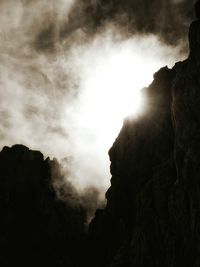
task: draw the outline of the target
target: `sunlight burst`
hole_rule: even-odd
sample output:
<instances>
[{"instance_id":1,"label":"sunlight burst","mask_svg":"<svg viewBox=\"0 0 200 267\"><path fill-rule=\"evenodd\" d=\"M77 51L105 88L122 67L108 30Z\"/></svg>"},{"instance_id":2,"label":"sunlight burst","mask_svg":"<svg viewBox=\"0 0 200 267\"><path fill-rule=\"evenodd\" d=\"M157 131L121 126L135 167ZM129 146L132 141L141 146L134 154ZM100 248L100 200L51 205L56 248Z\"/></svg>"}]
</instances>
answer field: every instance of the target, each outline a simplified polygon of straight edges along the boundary
<instances>
[{"instance_id":1,"label":"sunlight burst","mask_svg":"<svg viewBox=\"0 0 200 267\"><path fill-rule=\"evenodd\" d=\"M122 125L124 118L128 116L138 116L143 112L145 108L141 93L141 90L146 83L147 85L151 82L153 77L152 74L154 69L156 69L156 63L153 61L148 62L142 55L136 55L133 51L125 49L117 53L112 53L104 58L99 58L98 62L96 61L92 68L87 70L85 77L81 85L84 89L81 94L79 104L81 108L80 119L81 120L82 128L91 128L92 132L99 136L100 139L103 146L108 148L112 143Z\"/></svg>"},{"instance_id":2,"label":"sunlight burst","mask_svg":"<svg viewBox=\"0 0 200 267\"><path fill-rule=\"evenodd\" d=\"M107 35L98 37L90 42L76 47L71 52L71 58L64 62L67 68L69 66L78 88L78 93L70 105L66 105L64 124L67 132L71 133L69 135L70 145L68 148L69 153L76 151L76 157L74 157L74 164L77 178L73 176L73 181L78 181L78 187L86 185L90 182L107 187L109 186L109 165L108 152L119 132L122 126L124 118L128 116L138 120L145 112L145 102L140 90L152 82L154 73L167 62L169 65L174 62L175 56L168 47L161 45L157 39L153 36L117 41L113 39L111 34ZM83 177L82 173L89 173L89 175ZM71 68L70 62L73 62L74 68Z\"/></svg>"}]
</instances>

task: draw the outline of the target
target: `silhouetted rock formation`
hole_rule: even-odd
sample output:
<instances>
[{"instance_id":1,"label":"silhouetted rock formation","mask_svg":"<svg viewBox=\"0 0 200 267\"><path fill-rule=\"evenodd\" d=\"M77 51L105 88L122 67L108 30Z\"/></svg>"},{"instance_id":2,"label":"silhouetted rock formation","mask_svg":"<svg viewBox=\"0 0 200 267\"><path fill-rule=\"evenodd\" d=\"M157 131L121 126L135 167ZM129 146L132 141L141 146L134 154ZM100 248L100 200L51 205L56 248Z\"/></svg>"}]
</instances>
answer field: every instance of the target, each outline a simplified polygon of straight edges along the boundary
<instances>
[{"instance_id":1,"label":"silhouetted rock formation","mask_svg":"<svg viewBox=\"0 0 200 267\"><path fill-rule=\"evenodd\" d=\"M65 266L80 266L79 258L77 256L77 252L81 251L84 234L84 212L76 207L76 209L56 199L56 195L51 187L51 177L49 161L43 159L43 155L39 152L35 151L31 151L25 147L20 145L16 145L11 148L5 147L0 154L0 250L0 266L4 267L27 266L58 267Z\"/></svg>"},{"instance_id":2,"label":"silhouetted rock formation","mask_svg":"<svg viewBox=\"0 0 200 267\"><path fill-rule=\"evenodd\" d=\"M86 241L84 241L84 231L85 213L83 209L57 200L54 191L51 187L51 175L49 161L43 159L41 152L31 151L23 146L16 145L11 148L5 147L0 154L0 209L1 213L0 222L0 266L42 266L55 267L59 266L112 267L200 267L200 19L192 23L189 32L190 54L187 60L178 63L171 69L164 67L155 74L153 83L147 88L143 89L143 93L146 104L145 110L136 117L126 119L119 135L109 152L111 163L111 186L106 193L107 205L105 209L97 211L95 216L90 225ZM199 19L199 0L195 8ZM81 260L83 255L82 249L84 253L84 264Z\"/></svg>"},{"instance_id":3,"label":"silhouetted rock formation","mask_svg":"<svg viewBox=\"0 0 200 267\"><path fill-rule=\"evenodd\" d=\"M195 12L198 19L200 19L200 1L198 0L195 5Z\"/></svg>"},{"instance_id":4,"label":"silhouetted rock formation","mask_svg":"<svg viewBox=\"0 0 200 267\"><path fill-rule=\"evenodd\" d=\"M200 266L200 19L192 23L189 33L190 49L190 54L188 59L175 65L171 70L165 67L155 74L153 83L142 91L148 107L138 117L126 119L119 135L109 153L111 161L111 186L107 192L107 207L103 210L99 210L90 225L88 237L88 254L86 266L105 267L180 267L195 267ZM196 7L199 18L199 1Z\"/></svg>"}]
</instances>

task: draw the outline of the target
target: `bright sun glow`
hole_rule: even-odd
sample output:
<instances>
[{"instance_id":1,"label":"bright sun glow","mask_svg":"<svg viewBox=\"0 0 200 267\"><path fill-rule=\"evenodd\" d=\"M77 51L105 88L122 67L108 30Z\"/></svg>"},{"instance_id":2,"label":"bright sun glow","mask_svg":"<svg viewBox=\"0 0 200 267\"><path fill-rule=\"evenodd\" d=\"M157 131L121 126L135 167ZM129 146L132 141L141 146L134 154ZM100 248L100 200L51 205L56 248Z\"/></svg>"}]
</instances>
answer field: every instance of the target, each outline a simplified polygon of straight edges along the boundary
<instances>
[{"instance_id":1,"label":"bright sun glow","mask_svg":"<svg viewBox=\"0 0 200 267\"><path fill-rule=\"evenodd\" d=\"M109 186L109 161L107 156L107 152L112 145L119 132L125 117L130 116L137 117L145 111L145 103L141 96L141 89L151 83L153 79L153 73L165 64L174 62L174 54L169 53L170 49L162 46L155 37L149 37L132 39L120 42L115 42L106 38L98 39L89 44L84 47L76 47L73 54L73 61L77 63L74 73L77 78L77 82L79 89L78 97L74 101L74 105L66 108L66 120L78 137L77 139L72 137L73 149L78 152L79 157L75 160L78 167L81 171L77 180L83 180L82 173L90 173L92 177L84 177L84 181L87 185L87 179L95 184L101 182L103 186ZM83 162L83 166L79 165Z\"/></svg>"},{"instance_id":2,"label":"bright sun glow","mask_svg":"<svg viewBox=\"0 0 200 267\"><path fill-rule=\"evenodd\" d=\"M89 74L86 78L82 85L85 89L83 94L81 97L81 104L82 110L81 119L84 123L83 127L92 127L94 131L100 135L106 145L111 145L121 126L124 118L129 115L135 116L140 112L142 112L142 102L140 90L144 85L149 83L152 79L152 73L147 69L153 67L149 65L145 70L143 63L135 54L133 61L133 55L125 51L119 54L109 55L98 65L93 67Z\"/></svg>"}]
</instances>

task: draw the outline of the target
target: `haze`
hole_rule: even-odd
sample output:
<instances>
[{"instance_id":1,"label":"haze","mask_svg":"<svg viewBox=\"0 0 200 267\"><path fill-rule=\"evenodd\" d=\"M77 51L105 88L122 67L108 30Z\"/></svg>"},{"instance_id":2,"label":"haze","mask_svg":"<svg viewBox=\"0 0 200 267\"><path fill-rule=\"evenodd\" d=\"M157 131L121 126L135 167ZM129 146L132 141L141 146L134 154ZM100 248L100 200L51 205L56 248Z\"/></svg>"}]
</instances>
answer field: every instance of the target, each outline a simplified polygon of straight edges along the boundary
<instances>
[{"instance_id":1,"label":"haze","mask_svg":"<svg viewBox=\"0 0 200 267\"><path fill-rule=\"evenodd\" d=\"M0 84L0 109L1 123L0 128L1 146L21 143L43 152L45 156L56 157L62 162L64 170L70 170L66 178L71 181L77 188L81 189L92 186L98 188L104 192L109 185L109 160L107 153L122 125L124 117L130 114L135 117L146 108L140 97L139 90L152 81L154 72L164 65L172 66L177 60L183 58L187 51L183 50L181 43L172 46L154 33L130 33L127 27L113 20L105 20L99 28L91 28L84 23L88 20L84 15L85 5L81 2L80 6L76 6L76 1L61 0L57 1L10 1L0 1L0 14L1 20L0 67L1 71ZM77 14L81 15L77 20ZM66 25L67 31L63 30Z\"/></svg>"}]
</instances>

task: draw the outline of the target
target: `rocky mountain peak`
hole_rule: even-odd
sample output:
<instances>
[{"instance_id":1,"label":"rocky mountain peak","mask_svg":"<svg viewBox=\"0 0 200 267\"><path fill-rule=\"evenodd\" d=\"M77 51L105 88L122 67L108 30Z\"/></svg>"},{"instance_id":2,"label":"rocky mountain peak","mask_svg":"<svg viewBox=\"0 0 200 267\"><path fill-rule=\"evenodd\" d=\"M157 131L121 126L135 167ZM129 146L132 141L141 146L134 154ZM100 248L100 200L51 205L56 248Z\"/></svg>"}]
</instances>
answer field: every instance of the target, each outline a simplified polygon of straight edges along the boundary
<instances>
[{"instance_id":1,"label":"rocky mountain peak","mask_svg":"<svg viewBox=\"0 0 200 267\"><path fill-rule=\"evenodd\" d=\"M44 158L40 152L30 150L26 147L19 145L4 148L0 153L0 246L1 250L0 261L0 266L47 266L60 267L64 266L75 267L83 266L96 267L200 267L200 67L200 0L195 5L197 19L191 25L189 31L189 38L190 52L188 59L178 63L171 69L165 67L159 70L154 76L154 81L142 91L147 106L138 118L127 118L118 136L109 152L111 164L111 185L106 194L107 204L105 208L97 210L86 235L83 207L74 207L57 199L56 195L51 183L51 171L49 160Z\"/></svg>"},{"instance_id":2,"label":"rocky mountain peak","mask_svg":"<svg viewBox=\"0 0 200 267\"><path fill-rule=\"evenodd\" d=\"M200 57L200 1L196 2L195 8L198 19L191 24L189 31L190 54L187 60L178 63L171 69L163 68L155 74L153 83L143 91L147 105L146 109L141 116L135 119L127 119L118 137L109 152L111 163L111 185L107 193L107 206L103 211L99 211L90 226L88 246L93 256L88 266L137 267L156 267L164 266L169 267L190 266L195 267L200 266L200 219L199 215L200 209L200 126L200 77L199 73Z\"/></svg>"}]
</instances>

